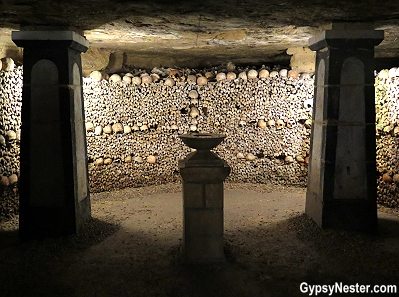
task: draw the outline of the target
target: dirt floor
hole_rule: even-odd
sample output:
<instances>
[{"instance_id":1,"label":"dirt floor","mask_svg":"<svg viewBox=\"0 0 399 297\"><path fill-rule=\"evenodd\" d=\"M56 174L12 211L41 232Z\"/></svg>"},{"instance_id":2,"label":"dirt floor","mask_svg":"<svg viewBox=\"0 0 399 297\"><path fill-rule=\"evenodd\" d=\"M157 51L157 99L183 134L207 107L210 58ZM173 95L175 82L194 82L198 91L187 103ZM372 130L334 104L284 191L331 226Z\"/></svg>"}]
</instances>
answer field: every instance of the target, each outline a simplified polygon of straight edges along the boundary
<instances>
[{"instance_id":1,"label":"dirt floor","mask_svg":"<svg viewBox=\"0 0 399 297\"><path fill-rule=\"evenodd\" d=\"M16 218L0 225L0 296L194 296L240 297L245 296L309 296L311 292L301 293L300 284L305 282L311 285L331 285L339 281L346 285L397 285L399 290L399 213L379 208L379 235L370 235L320 229L304 214L305 190L298 188L287 188L268 185L238 184L225 184L225 251L228 261L222 265L200 266L183 265L179 258L182 233L182 205L181 184L164 185L92 194L92 218L77 236L20 243L18 239L18 223ZM333 296L359 296L364 294L334 294ZM387 296L398 296L398 292Z\"/></svg>"}]
</instances>

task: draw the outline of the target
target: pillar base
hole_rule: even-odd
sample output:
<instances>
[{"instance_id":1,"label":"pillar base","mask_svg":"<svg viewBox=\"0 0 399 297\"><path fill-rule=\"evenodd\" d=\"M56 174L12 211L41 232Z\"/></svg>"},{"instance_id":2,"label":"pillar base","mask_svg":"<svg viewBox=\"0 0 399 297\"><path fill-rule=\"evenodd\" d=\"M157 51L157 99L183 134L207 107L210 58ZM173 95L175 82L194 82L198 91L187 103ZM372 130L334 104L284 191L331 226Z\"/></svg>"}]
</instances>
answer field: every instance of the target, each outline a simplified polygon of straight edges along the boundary
<instances>
[{"instance_id":1,"label":"pillar base","mask_svg":"<svg viewBox=\"0 0 399 297\"><path fill-rule=\"evenodd\" d=\"M317 223L321 228L371 233L377 232L378 228L378 220L376 203L367 200L351 199L341 199L324 201L316 200L308 193L306 200L305 213Z\"/></svg>"},{"instance_id":2,"label":"pillar base","mask_svg":"<svg viewBox=\"0 0 399 297\"><path fill-rule=\"evenodd\" d=\"M70 213L74 210L68 211L62 207L30 207L29 211L25 212L20 215L19 228L19 236L22 241L40 239L50 238L77 233L79 228L91 215L90 199L88 197L79 203L79 217L75 219L75 217Z\"/></svg>"}]
</instances>

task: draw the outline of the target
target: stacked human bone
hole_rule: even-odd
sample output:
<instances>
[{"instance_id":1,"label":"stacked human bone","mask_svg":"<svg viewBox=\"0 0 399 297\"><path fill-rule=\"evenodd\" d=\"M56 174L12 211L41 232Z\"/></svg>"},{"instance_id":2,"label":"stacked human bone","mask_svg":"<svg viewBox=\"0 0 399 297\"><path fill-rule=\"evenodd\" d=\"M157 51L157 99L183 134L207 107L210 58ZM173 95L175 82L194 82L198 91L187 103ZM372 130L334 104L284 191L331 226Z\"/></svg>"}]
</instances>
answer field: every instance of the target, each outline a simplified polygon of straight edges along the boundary
<instances>
[{"instance_id":1,"label":"stacked human bone","mask_svg":"<svg viewBox=\"0 0 399 297\"><path fill-rule=\"evenodd\" d=\"M376 77L375 89L376 91L376 113L377 155L377 170L379 174L378 181L378 200L380 203L390 207L399 207L399 68L390 68L392 69L380 71Z\"/></svg>"},{"instance_id":2,"label":"stacked human bone","mask_svg":"<svg viewBox=\"0 0 399 297\"><path fill-rule=\"evenodd\" d=\"M227 134L227 138L215 151L228 162L233 170L228 180L247 182L272 182L288 185L306 185L307 167L309 144L311 110L313 99L313 79L308 75L282 69L275 71L268 69L239 69L230 63L225 69L215 68L202 71L153 69L152 73L137 72L121 75L113 74L106 81L99 72L92 73L90 78L84 78L84 92L90 183L91 191L100 191L118 188L162 183L179 180L178 161L189 153L189 149L183 144L178 135L191 132L210 132Z\"/></svg>"},{"instance_id":3,"label":"stacked human bone","mask_svg":"<svg viewBox=\"0 0 399 297\"><path fill-rule=\"evenodd\" d=\"M4 58L0 60L0 141L0 219L9 217L18 211L17 192L16 194L19 172L19 148L21 120L22 88L22 67L15 67L14 61L9 58Z\"/></svg>"},{"instance_id":4,"label":"stacked human bone","mask_svg":"<svg viewBox=\"0 0 399 297\"><path fill-rule=\"evenodd\" d=\"M122 75L111 75L107 80L100 72L93 72L90 78L84 78L84 93L91 192L95 192L133 186L156 184L180 180L176 161L189 153L189 149L178 139L178 135L189 132L211 132L227 134L227 138L215 151L230 164L233 170L228 180L250 182L271 182L288 185L306 185L307 164L309 151L311 116L313 97L313 78L282 69L277 72L266 67L259 69L239 69L228 63L227 67L219 67L202 71L189 69L180 70L154 69L147 74L139 70ZM399 159L397 152L399 141L399 70L393 69L380 71L376 77L376 94L378 201L382 204L393 207L398 207L399 177ZM19 173L19 145L21 118L22 67L15 67L11 59L3 59L0 74L0 171L2 194L0 201L0 218L17 212L17 189Z\"/></svg>"}]
</instances>

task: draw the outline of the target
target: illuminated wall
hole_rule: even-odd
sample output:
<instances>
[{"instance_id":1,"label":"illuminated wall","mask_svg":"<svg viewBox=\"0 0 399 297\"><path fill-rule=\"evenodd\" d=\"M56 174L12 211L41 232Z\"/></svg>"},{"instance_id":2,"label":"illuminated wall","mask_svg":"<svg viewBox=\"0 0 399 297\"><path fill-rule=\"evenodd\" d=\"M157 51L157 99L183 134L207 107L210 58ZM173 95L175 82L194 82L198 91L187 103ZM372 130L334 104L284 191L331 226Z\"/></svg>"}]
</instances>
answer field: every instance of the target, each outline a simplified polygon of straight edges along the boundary
<instances>
[{"instance_id":1,"label":"illuminated wall","mask_svg":"<svg viewBox=\"0 0 399 297\"><path fill-rule=\"evenodd\" d=\"M215 150L233 169L227 181L306 186L314 80L308 75L297 77L287 77L287 72L282 71L265 78L249 78L237 73L237 78L233 80L209 78L205 82L188 76L176 76L173 82L165 77L156 82L137 84L126 78L111 76L110 80L85 78L83 88L84 94L89 166L90 188L92 192L180 181L177 161L189 153L190 149L184 146L177 135L192 131L226 133L228 138ZM394 70L382 70L376 78L377 148L378 193L380 202L389 206L397 206L397 185L399 181L399 162L397 154L399 130L398 103L399 78ZM2 107L0 122L0 170L2 189L0 213L3 217L16 212L18 207L19 146L22 81L22 67L17 67L12 71L0 71L0 103Z\"/></svg>"}]
</instances>

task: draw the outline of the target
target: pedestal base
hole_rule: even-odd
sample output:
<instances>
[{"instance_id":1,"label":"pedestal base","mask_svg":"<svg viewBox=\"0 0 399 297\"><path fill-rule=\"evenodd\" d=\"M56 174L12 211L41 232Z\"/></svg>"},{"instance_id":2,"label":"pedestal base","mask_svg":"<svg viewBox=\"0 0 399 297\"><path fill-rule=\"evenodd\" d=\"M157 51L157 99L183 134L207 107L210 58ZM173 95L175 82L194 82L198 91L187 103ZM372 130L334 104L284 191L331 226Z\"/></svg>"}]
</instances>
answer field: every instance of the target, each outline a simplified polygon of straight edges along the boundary
<instances>
[{"instance_id":1,"label":"pedestal base","mask_svg":"<svg viewBox=\"0 0 399 297\"><path fill-rule=\"evenodd\" d=\"M224 227L223 198L224 195L223 182L230 172L230 168L224 161L224 166L210 167L191 166L186 167L185 159L178 163L183 181L183 232L182 259L184 263L197 264L209 264L222 263L226 261L224 253L224 241L223 237Z\"/></svg>"}]
</instances>

